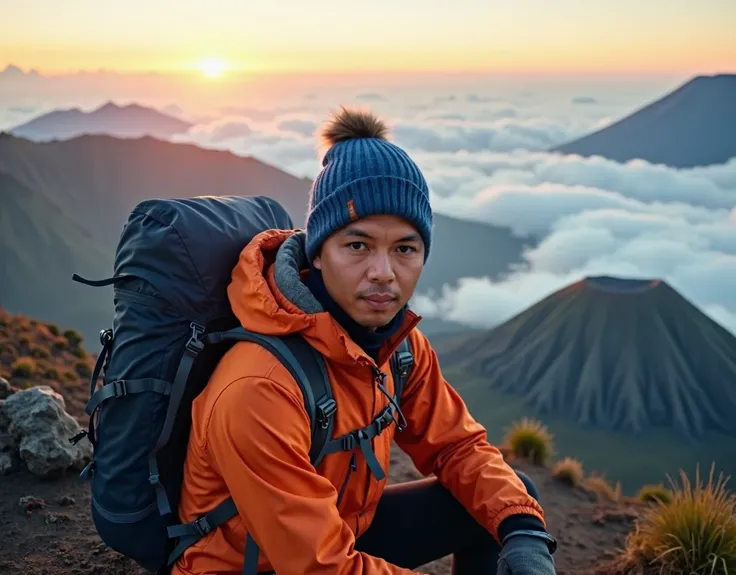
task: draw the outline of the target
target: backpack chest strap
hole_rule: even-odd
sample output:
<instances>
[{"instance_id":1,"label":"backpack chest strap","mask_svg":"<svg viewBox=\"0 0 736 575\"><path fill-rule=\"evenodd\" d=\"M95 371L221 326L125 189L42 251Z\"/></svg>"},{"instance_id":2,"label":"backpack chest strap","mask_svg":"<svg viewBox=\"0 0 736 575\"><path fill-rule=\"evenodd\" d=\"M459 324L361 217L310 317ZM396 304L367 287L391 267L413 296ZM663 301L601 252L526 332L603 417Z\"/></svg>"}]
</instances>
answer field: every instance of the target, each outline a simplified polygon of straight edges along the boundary
<instances>
[{"instance_id":1,"label":"backpack chest strap","mask_svg":"<svg viewBox=\"0 0 736 575\"><path fill-rule=\"evenodd\" d=\"M372 448L370 441L374 438L379 435L394 421L395 407L390 403L376 416L370 424L360 429L352 431L348 433L328 441L324 447L323 454L335 453L341 451L351 451L358 447L360 448L371 471L378 480L384 479L386 475L379 462Z\"/></svg>"}]
</instances>

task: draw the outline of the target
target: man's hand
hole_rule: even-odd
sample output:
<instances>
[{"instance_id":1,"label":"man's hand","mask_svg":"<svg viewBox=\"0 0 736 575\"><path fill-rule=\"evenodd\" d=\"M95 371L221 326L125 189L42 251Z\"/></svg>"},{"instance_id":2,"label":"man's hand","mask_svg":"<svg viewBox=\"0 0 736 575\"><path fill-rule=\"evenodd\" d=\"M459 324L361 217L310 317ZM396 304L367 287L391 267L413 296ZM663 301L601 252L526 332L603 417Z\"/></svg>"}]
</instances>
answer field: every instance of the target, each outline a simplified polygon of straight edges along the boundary
<instances>
[{"instance_id":1,"label":"man's hand","mask_svg":"<svg viewBox=\"0 0 736 575\"><path fill-rule=\"evenodd\" d=\"M498 575L555 575L554 561L549 549L546 539L532 535L511 533L506 539L499 556Z\"/></svg>"}]
</instances>

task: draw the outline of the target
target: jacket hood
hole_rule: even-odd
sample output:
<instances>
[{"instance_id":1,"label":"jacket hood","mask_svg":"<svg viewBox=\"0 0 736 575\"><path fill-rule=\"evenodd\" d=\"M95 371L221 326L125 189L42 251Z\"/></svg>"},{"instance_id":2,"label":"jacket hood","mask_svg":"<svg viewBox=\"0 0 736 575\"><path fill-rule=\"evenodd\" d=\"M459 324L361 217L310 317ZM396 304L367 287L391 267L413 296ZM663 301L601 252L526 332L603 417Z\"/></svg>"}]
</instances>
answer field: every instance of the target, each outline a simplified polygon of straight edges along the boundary
<instances>
[{"instance_id":1,"label":"jacket hood","mask_svg":"<svg viewBox=\"0 0 736 575\"><path fill-rule=\"evenodd\" d=\"M322 306L302 281L302 277L308 268L305 246L305 235L304 231L284 230L267 230L256 236L241 252L238 263L233 271L228 293L231 306L238 320L245 329L267 335L281 336L298 333L323 355L335 361L344 363L357 361L371 367L376 363L354 342L334 319ZM409 309L404 324L382 351L379 363L383 363L421 319Z\"/></svg>"}]
</instances>

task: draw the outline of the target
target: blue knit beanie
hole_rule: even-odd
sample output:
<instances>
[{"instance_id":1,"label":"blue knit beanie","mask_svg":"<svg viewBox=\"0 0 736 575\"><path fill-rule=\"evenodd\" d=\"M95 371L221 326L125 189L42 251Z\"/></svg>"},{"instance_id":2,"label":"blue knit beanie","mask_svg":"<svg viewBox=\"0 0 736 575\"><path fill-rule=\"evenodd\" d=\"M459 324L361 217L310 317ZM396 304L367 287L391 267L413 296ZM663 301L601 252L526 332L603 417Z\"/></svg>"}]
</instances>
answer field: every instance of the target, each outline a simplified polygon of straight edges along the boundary
<instances>
[{"instance_id":1,"label":"blue knit beanie","mask_svg":"<svg viewBox=\"0 0 736 575\"><path fill-rule=\"evenodd\" d=\"M431 242L432 216L427 182L418 167L401 148L386 140L386 125L370 113L342 108L331 120L322 133L322 140L329 147L322 161L323 168L314 181L310 195L306 226L306 254L310 264L326 238L351 222L370 215L387 214L399 216L413 224L423 239L425 246L425 262L428 256Z\"/></svg>"}]
</instances>

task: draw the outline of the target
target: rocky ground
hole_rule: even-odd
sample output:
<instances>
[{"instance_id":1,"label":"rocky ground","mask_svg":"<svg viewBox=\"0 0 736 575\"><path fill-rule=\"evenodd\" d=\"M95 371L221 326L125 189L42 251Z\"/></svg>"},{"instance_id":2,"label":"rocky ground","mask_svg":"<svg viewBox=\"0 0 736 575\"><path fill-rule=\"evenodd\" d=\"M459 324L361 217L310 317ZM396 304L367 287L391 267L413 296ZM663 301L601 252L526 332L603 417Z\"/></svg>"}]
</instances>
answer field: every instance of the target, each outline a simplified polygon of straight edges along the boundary
<instances>
[{"instance_id":1,"label":"rocky ground","mask_svg":"<svg viewBox=\"0 0 736 575\"><path fill-rule=\"evenodd\" d=\"M85 386L78 372L93 361L69 343L76 338L53 334L55 328L27 324L27 333L15 348L0 336L0 491L0 573L34 575L141 574L145 572L104 545L96 534L89 510L90 503L89 486L78 481L78 472L90 455L86 440L73 447L67 440L83 421L81 389ZM574 488L555 479L549 469L533 466L522 460L510 460L511 464L527 473L540 489L550 529L558 539L557 570L558 574L579 575L592 574L624 545L625 539L642 507L632 502L601 500L582 488ZM407 457L396 449L390 472L391 482L409 481L420 476ZM423 568L424 572L434 575L451 575L451 558L446 558ZM32 374L14 372L12 367L23 361L32 352L41 363ZM0 315L1 327L8 328L8 315ZM55 378L52 369L69 375ZM73 369L78 378L71 378ZM70 361L73 368L64 367ZM51 351L42 340L51 345Z\"/></svg>"},{"instance_id":2,"label":"rocky ground","mask_svg":"<svg viewBox=\"0 0 736 575\"><path fill-rule=\"evenodd\" d=\"M96 574L135 575L147 573L104 546L96 534L90 517L88 487L79 483L76 474L70 473L61 478L46 480L24 471L0 479L0 573L35 575L91 575ZM522 465L523 469L535 480L541 489L550 529L558 538L560 547L556 557L558 575L582 575L595 572L595 567L612 558L616 548L622 546L638 510L637 506L608 503L595 503L587 493L560 484L545 470ZM419 476L404 455L397 451L391 477L396 481L409 480ZM451 559L447 558L425 566L425 571L433 575L450 575Z\"/></svg>"}]
</instances>

